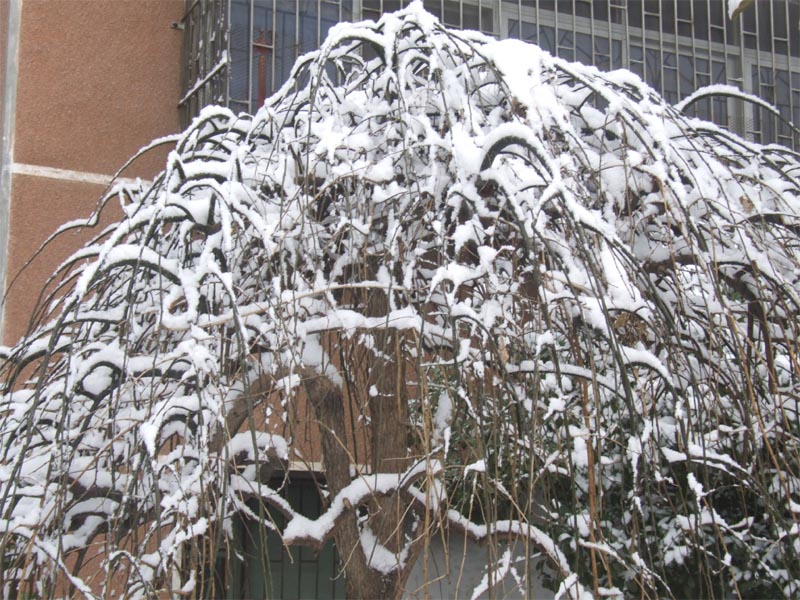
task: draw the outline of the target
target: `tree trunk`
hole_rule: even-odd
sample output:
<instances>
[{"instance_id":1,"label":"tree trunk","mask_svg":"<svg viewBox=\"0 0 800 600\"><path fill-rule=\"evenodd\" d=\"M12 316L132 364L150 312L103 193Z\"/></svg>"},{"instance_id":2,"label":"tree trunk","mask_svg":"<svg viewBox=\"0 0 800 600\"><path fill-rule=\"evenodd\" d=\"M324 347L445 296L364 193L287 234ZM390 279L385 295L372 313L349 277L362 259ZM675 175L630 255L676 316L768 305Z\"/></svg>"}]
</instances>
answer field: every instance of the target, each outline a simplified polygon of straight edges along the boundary
<instances>
[{"instance_id":1,"label":"tree trunk","mask_svg":"<svg viewBox=\"0 0 800 600\"><path fill-rule=\"evenodd\" d=\"M406 369L407 363L403 349L405 334L388 328L374 333L376 353L373 359L368 362L367 384L368 402L371 420L371 466L374 473L402 473L409 467L409 430L408 409L410 393ZM410 532L410 510L399 490L386 497L374 498L369 506L370 514L368 524L380 544L398 556L406 543L406 534ZM401 595L414 561L409 559L404 568L399 567L384 579L383 598L397 598ZM367 316L382 317L389 313L389 303L386 294L371 292L365 303ZM409 552L409 557L415 556L416 552Z\"/></svg>"},{"instance_id":2,"label":"tree trunk","mask_svg":"<svg viewBox=\"0 0 800 600\"><path fill-rule=\"evenodd\" d=\"M332 498L350 483L350 455L347 450L344 434L345 430L344 406L341 390L326 378L315 374L304 374L306 391L320 424L322 447L326 480ZM360 542L360 536L357 519L357 507L350 507L339 519L334 532L335 543L344 568L347 598L383 598L383 587L380 573L370 568Z\"/></svg>"},{"instance_id":3,"label":"tree trunk","mask_svg":"<svg viewBox=\"0 0 800 600\"><path fill-rule=\"evenodd\" d=\"M370 465L373 473L401 473L409 467L408 412L409 392L403 348L404 335L390 329L374 331L374 350L366 350L359 344L336 340L349 346L341 367L348 371L364 406L368 407L370 420ZM410 548L406 565L386 575L372 568L361 544L357 507L352 507L339 521L333 534L344 568L348 598L400 598L417 552ZM306 389L320 424L325 472L331 496L335 495L351 482L350 465L352 452L345 435L344 397L341 390L322 376L306 376ZM397 556L407 542L406 535L409 531L408 504L398 491L385 497L374 498L366 505L369 511L368 526L380 544ZM389 303L385 294L372 291L356 295L355 301L369 317L381 317L387 314ZM366 351L365 360L356 360L356 355ZM358 373L356 365L364 365Z\"/></svg>"}]
</instances>

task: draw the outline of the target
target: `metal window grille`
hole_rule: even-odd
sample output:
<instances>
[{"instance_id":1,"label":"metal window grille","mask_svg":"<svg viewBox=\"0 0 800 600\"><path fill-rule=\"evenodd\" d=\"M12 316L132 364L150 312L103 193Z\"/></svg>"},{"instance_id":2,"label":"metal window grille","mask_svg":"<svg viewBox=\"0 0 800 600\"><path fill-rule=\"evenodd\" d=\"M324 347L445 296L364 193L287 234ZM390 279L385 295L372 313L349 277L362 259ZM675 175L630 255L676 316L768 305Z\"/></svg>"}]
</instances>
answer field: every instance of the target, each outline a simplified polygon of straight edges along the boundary
<instances>
[{"instance_id":1,"label":"metal window grille","mask_svg":"<svg viewBox=\"0 0 800 600\"><path fill-rule=\"evenodd\" d=\"M226 3L218 0L187 0L185 13L182 22L184 33L182 76L181 84L183 92L178 105L184 125L207 104L228 104L227 86L230 64L226 28Z\"/></svg>"},{"instance_id":2,"label":"metal window grille","mask_svg":"<svg viewBox=\"0 0 800 600\"><path fill-rule=\"evenodd\" d=\"M512 37L534 42L555 55L605 69L627 68L639 75L668 100L675 103L705 85L721 83L733 85L777 105L782 119L757 106L729 98L705 99L692 106L692 115L712 120L762 143L777 142L800 150L800 137L788 123L800 124L800 0L759 0L734 20L729 19L725 0L424 0L425 7L449 26L482 31L500 38ZM223 103L238 111L254 112L287 79L297 56L318 47L332 25L341 21L379 18L382 13L402 8L409 0L188 0L183 22L185 31L183 95L180 106L184 124L208 103Z\"/></svg>"}]
</instances>

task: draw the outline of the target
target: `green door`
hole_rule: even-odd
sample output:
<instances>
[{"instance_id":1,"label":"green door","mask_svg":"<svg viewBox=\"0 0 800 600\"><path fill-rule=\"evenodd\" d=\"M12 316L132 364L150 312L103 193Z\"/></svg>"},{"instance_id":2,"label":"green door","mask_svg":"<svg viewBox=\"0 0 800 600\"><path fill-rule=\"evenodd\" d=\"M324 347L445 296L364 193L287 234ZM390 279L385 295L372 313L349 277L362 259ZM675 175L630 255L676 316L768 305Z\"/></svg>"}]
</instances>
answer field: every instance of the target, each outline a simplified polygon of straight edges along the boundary
<instances>
[{"instance_id":1,"label":"green door","mask_svg":"<svg viewBox=\"0 0 800 600\"><path fill-rule=\"evenodd\" d=\"M345 598L344 574L340 572L340 564L334 544L330 540L319 553L305 546L283 547L279 535L271 529L251 519L239 519L235 525L235 545L226 566L225 586L228 599L259 599L271 598L284 600ZM317 518L321 512L321 503L316 485L310 477L295 474L284 487L284 496L294 509L309 518ZM265 519L273 520L280 530L284 528L285 521L280 513L265 514Z\"/></svg>"}]
</instances>

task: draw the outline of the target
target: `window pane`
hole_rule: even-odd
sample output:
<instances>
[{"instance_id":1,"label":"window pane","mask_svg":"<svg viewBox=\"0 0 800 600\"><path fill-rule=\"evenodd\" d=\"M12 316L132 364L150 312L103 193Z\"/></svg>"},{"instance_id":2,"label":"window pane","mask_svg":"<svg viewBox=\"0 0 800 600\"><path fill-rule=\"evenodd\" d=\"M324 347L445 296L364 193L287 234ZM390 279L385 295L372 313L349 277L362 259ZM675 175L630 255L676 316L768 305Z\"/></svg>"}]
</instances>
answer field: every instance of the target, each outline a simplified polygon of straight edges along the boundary
<instances>
[{"instance_id":1,"label":"window pane","mask_svg":"<svg viewBox=\"0 0 800 600\"><path fill-rule=\"evenodd\" d=\"M694 34L696 39L701 40L709 40L709 17L707 0L693 0L691 8L692 10L692 18L694 25Z\"/></svg>"},{"instance_id":2,"label":"window pane","mask_svg":"<svg viewBox=\"0 0 800 600\"><path fill-rule=\"evenodd\" d=\"M319 31L318 26L318 9L319 5L317 0L298 0L298 6L299 28L299 44L297 56L313 50L318 47L318 35Z\"/></svg>"},{"instance_id":3,"label":"window pane","mask_svg":"<svg viewBox=\"0 0 800 600\"><path fill-rule=\"evenodd\" d=\"M592 39L590 35L582 33L577 33L575 38L576 42L576 60L587 65L592 65L594 61L592 43Z\"/></svg>"},{"instance_id":4,"label":"window pane","mask_svg":"<svg viewBox=\"0 0 800 600\"><path fill-rule=\"evenodd\" d=\"M539 44L541 48L555 55L555 29L551 27L541 26L539 29Z\"/></svg>"},{"instance_id":5,"label":"window pane","mask_svg":"<svg viewBox=\"0 0 800 600\"><path fill-rule=\"evenodd\" d=\"M559 30L559 37L558 56L566 60L571 61L575 61L574 48L574 37L572 31L561 29L563 30Z\"/></svg>"},{"instance_id":6,"label":"window pane","mask_svg":"<svg viewBox=\"0 0 800 600\"><path fill-rule=\"evenodd\" d=\"M230 81L230 96L232 100L249 103L249 78L250 66L249 61L251 40L250 35L250 9L248 0L235 0L231 3L230 30L231 72Z\"/></svg>"},{"instance_id":7,"label":"window pane","mask_svg":"<svg viewBox=\"0 0 800 600\"><path fill-rule=\"evenodd\" d=\"M295 60L297 44L295 7L294 3L277 2L275 41L275 87L282 85L288 78Z\"/></svg>"},{"instance_id":8,"label":"window pane","mask_svg":"<svg viewBox=\"0 0 800 600\"><path fill-rule=\"evenodd\" d=\"M693 57L685 55L679 55L678 69L680 92L682 98L690 95L695 90L694 81L695 70Z\"/></svg>"}]
</instances>

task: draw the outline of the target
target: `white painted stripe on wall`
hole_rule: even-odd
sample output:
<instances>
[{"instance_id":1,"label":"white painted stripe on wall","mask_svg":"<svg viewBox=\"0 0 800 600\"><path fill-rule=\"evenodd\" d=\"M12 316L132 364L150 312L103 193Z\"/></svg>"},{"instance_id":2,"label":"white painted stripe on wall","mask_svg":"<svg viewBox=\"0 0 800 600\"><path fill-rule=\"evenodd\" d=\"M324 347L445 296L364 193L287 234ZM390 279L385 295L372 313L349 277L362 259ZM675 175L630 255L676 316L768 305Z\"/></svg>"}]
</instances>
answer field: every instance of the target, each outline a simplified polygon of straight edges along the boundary
<instances>
[{"instance_id":1,"label":"white painted stripe on wall","mask_svg":"<svg viewBox=\"0 0 800 600\"><path fill-rule=\"evenodd\" d=\"M135 184L138 180L127 178L119 178L115 179L110 175L101 174L50 167L20 163L13 163L11 170L13 174L39 177L73 182L86 183L107 186L112 183L122 183Z\"/></svg>"}]
</instances>

